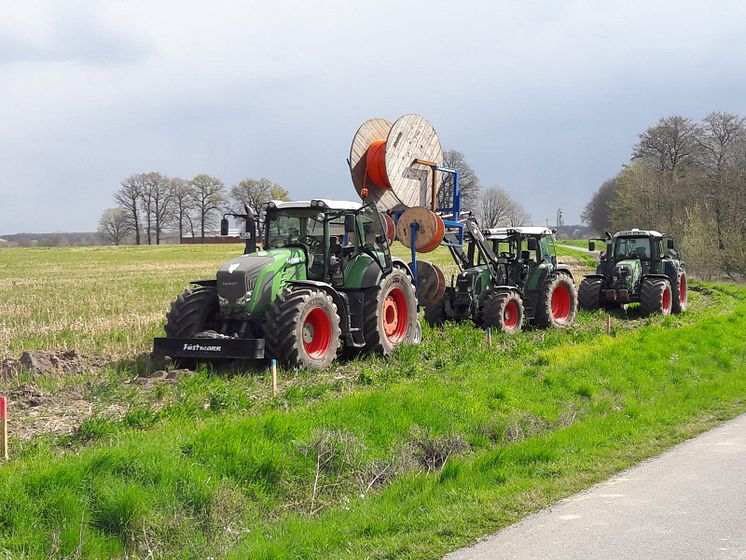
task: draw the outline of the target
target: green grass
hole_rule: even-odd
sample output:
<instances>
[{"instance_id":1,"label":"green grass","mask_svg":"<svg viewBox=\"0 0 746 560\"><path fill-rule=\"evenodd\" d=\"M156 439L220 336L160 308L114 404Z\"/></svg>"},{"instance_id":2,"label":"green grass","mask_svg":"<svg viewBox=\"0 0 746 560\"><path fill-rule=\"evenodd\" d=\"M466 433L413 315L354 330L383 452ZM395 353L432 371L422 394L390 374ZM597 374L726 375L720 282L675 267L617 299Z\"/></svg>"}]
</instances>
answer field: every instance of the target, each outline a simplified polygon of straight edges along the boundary
<instances>
[{"instance_id":1,"label":"green grass","mask_svg":"<svg viewBox=\"0 0 746 560\"><path fill-rule=\"evenodd\" d=\"M590 268L595 269L598 263L597 258L593 255L567 247L559 246L562 244L558 243L555 245L556 255L561 263L564 257L571 257L578 260L582 264Z\"/></svg>"},{"instance_id":2,"label":"green grass","mask_svg":"<svg viewBox=\"0 0 746 560\"><path fill-rule=\"evenodd\" d=\"M214 372L203 369L172 384L137 385L127 367L109 367L70 381L33 379L51 390L86 379L85 399L97 403L119 403L126 408L117 418L96 413L68 436L12 442L13 460L0 468L0 551L11 557L166 558L435 558L632 464L746 409L746 288L707 285L691 295L691 312L680 316L614 320L611 336L604 334L605 314L581 312L573 330L529 330L516 336L495 335L489 348L484 332L466 324L425 331L422 345L403 348L389 359L374 358L340 363L327 372L280 372L281 395L272 397L266 372ZM29 278L20 265L33 259L47 283L35 292L38 300L52 299L56 283L75 287L75 293L94 291L109 325L85 339L91 352L126 356L147 345L162 320L148 318L182 288L169 272L191 279L237 251L216 247L79 251L20 251L10 259L20 278ZM111 285L120 274L140 283L143 301L129 303L130 314L142 316L142 328L123 340L116 339L116 304L108 300L128 296L127 288ZM61 298L46 320L88 313L92 301ZM35 311L34 302L8 288L5 277L0 285L4 297ZM19 320L7 344L22 348L28 326ZM67 340L51 329L35 344L62 345ZM158 266L158 251L174 269Z\"/></svg>"},{"instance_id":3,"label":"green grass","mask_svg":"<svg viewBox=\"0 0 746 560\"><path fill-rule=\"evenodd\" d=\"M558 244L579 247L585 249L589 249L589 240L585 239L581 239L579 240L567 240L557 241ZM596 241L597 248L603 244L602 242Z\"/></svg>"}]
</instances>

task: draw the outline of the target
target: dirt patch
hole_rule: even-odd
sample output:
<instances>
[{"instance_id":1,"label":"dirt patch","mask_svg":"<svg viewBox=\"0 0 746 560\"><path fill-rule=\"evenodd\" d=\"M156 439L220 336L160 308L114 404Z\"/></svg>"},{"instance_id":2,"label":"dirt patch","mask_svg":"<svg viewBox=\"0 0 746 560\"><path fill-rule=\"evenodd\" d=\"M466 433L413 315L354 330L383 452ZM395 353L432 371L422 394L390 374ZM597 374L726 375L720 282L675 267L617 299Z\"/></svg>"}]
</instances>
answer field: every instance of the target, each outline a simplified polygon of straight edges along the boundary
<instances>
[{"instance_id":1,"label":"dirt patch","mask_svg":"<svg viewBox=\"0 0 746 560\"><path fill-rule=\"evenodd\" d=\"M126 413L127 407L116 404L97 409L94 404L85 398L85 393L91 388L91 384L86 384L50 394L44 392L30 384L24 384L8 392L9 408L9 433L23 441L28 441L41 434L52 434L56 436L70 435L79 427L81 423L96 414L111 418L120 418Z\"/></svg>"},{"instance_id":2,"label":"dirt patch","mask_svg":"<svg viewBox=\"0 0 746 560\"><path fill-rule=\"evenodd\" d=\"M7 358L0 363L0 380L7 380L16 377L22 372L28 372L33 376L58 377L82 372L96 366L92 360L74 350L60 351L37 350L23 352L19 359Z\"/></svg>"}]
</instances>

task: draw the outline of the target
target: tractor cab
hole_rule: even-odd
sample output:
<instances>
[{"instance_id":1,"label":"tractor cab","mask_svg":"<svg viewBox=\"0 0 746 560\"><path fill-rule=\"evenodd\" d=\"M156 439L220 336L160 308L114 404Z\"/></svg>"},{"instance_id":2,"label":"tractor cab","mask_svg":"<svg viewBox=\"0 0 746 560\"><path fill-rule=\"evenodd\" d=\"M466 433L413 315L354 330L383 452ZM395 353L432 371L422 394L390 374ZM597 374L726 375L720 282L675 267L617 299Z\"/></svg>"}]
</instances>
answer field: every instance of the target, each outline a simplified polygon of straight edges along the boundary
<instances>
[{"instance_id":1,"label":"tractor cab","mask_svg":"<svg viewBox=\"0 0 746 560\"><path fill-rule=\"evenodd\" d=\"M361 265L367 265L373 262L383 270L390 270L392 261L381 218L374 205L363 206L354 202L323 200L285 202L274 201L267 204L264 233L264 247L266 251L296 247L302 251L305 262L305 276L307 280L327 282L337 286L345 285L346 279ZM356 265L358 259L365 262Z\"/></svg>"},{"instance_id":2,"label":"tractor cab","mask_svg":"<svg viewBox=\"0 0 746 560\"><path fill-rule=\"evenodd\" d=\"M550 229L542 227L515 227L511 228L493 228L484 230L483 233L487 241L491 244L491 248L496 257L497 273L505 275L505 283L510 282L522 286L540 268L553 267L557 265L554 249L553 234Z\"/></svg>"}]
</instances>

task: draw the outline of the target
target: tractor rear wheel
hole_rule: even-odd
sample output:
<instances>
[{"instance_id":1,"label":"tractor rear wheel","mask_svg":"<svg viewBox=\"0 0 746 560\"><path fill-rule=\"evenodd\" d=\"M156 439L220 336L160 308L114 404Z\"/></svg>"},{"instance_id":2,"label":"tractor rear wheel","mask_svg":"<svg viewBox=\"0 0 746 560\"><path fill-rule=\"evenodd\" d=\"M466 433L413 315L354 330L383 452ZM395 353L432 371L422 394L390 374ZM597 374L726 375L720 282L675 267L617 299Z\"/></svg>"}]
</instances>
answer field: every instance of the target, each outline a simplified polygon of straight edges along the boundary
<instances>
[{"instance_id":1,"label":"tractor rear wheel","mask_svg":"<svg viewBox=\"0 0 746 560\"><path fill-rule=\"evenodd\" d=\"M595 311L600 307L601 293L604 280L601 278L584 278L581 282L577 295L578 301L579 308L589 311Z\"/></svg>"},{"instance_id":2,"label":"tractor rear wheel","mask_svg":"<svg viewBox=\"0 0 746 560\"><path fill-rule=\"evenodd\" d=\"M205 331L215 331L218 327L219 306L217 288L210 286L196 286L183 291L172 304L170 310L166 316L167 321L164 329L168 338L192 338ZM194 368L199 360L192 358L181 358L173 360L178 367Z\"/></svg>"},{"instance_id":3,"label":"tractor rear wheel","mask_svg":"<svg viewBox=\"0 0 746 560\"><path fill-rule=\"evenodd\" d=\"M673 304L673 297L671 285L667 279L657 278L648 278L643 281L640 293L640 301L642 310L645 315L649 315L655 313L660 313L667 316L671 313Z\"/></svg>"},{"instance_id":4,"label":"tractor rear wheel","mask_svg":"<svg viewBox=\"0 0 746 560\"><path fill-rule=\"evenodd\" d=\"M688 306L688 279L685 271L683 271L678 275L678 279L676 284L672 286L672 293L673 297L672 304L672 312L676 314L680 313L686 310Z\"/></svg>"},{"instance_id":5,"label":"tractor rear wheel","mask_svg":"<svg viewBox=\"0 0 746 560\"><path fill-rule=\"evenodd\" d=\"M549 277L545 283L543 292L539 297L536 314L534 318L535 324L540 327L566 328L573 324L577 308L577 296L574 283L567 274L557 274Z\"/></svg>"},{"instance_id":6,"label":"tractor rear wheel","mask_svg":"<svg viewBox=\"0 0 746 560\"><path fill-rule=\"evenodd\" d=\"M417 311L417 298L411 279L402 269L395 268L388 275L384 277L378 287L370 289L366 294L364 305L363 330L365 345L359 352L364 353L376 352L385 355L389 355L402 343L415 344L421 342L421 327L418 320Z\"/></svg>"},{"instance_id":7,"label":"tractor rear wheel","mask_svg":"<svg viewBox=\"0 0 746 560\"><path fill-rule=\"evenodd\" d=\"M446 296L445 296L431 306L425 307L424 312L424 317L429 326L439 326L446 322L449 319L446 313Z\"/></svg>"},{"instance_id":8,"label":"tractor rear wheel","mask_svg":"<svg viewBox=\"0 0 746 560\"><path fill-rule=\"evenodd\" d=\"M325 291L302 288L300 289L287 289L276 298L266 315L265 330L266 356L275 358L288 367L328 368L336 357L340 342L341 331L337 307L330 296Z\"/></svg>"},{"instance_id":9,"label":"tractor rear wheel","mask_svg":"<svg viewBox=\"0 0 746 560\"><path fill-rule=\"evenodd\" d=\"M522 301L519 294L510 290L495 290L493 291L488 291L484 296L482 307L482 324L486 327L496 327L501 331L510 334L518 333L522 327L524 315L524 309Z\"/></svg>"}]
</instances>

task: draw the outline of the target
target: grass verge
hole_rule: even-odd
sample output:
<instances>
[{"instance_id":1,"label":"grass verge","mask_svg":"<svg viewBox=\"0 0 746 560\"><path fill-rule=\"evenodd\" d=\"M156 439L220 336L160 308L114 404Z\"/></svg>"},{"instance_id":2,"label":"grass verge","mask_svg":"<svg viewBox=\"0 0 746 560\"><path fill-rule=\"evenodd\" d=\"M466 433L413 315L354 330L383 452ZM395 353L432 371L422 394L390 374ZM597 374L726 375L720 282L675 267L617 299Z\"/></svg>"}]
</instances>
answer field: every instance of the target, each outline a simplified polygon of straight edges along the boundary
<instances>
[{"instance_id":1,"label":"grass verge","mask_svg":"<svg viewBox=\"0 0 746 560\"><path fill-rule=\"evenodd\" d=\"M580 489L746 408L746 289L709 286L692 294L692 313L676 317L643 319L633 329L621 324L609 336L602 333L603 314L580 313L578 327L567 331L530 331L514 337L495 336L489 349L483 332L467 324L426 332L423 345L401 349L391 360L373 359L342 364L336 372L356 371L354 379L334 374L287 386L278 398L258 396L252 378L232 378L204 371L182 380L155 400L130 410L122 420L93 419L67 439L41 439L0 470L0 547L10 555L34 558L81 556L287 558L435 558L575 490Z\"/></svg>"}]
</instances>

